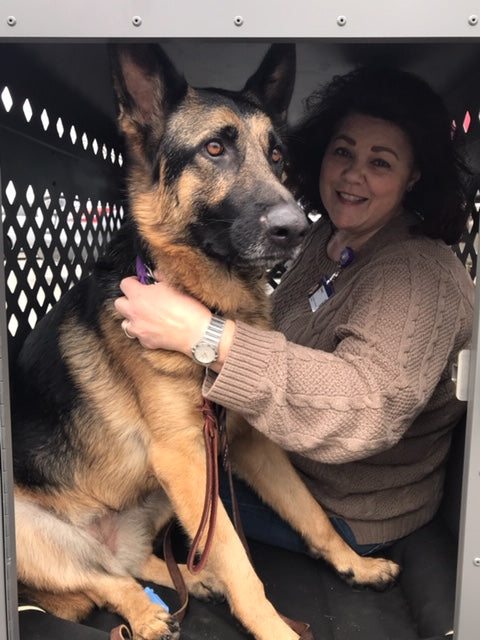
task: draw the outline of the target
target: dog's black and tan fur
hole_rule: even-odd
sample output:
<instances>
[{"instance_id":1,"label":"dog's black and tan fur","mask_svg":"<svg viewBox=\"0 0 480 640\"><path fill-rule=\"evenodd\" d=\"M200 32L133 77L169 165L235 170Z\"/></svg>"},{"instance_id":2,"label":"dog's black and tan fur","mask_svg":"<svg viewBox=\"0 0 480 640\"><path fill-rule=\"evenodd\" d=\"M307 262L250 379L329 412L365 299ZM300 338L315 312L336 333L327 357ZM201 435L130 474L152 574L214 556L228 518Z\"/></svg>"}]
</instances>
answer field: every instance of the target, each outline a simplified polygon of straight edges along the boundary
<instances>
[{"instance_id":1,"label":"dog's black and tan fur","mask_svg":"<svg viewBox=\"0 0 480 640\"><path fill-rule=\"evenodd\" d=\"M294 77L294 49L288 45L273 46L242 92L192 89L160 50L152 46L134 45L114 50L114 76L120 111L119 121L129 149L129 218L90 277L71 290L29 336L19 357L13 382L18 577L37 601L59 616L78 620L94 605L111 607L127 619L137 640L178 639L178 624L161 606L151 603L135 577L171 586L164 562L151 554L154 535L175 513L190 538L195 534L201 515L206 472L200 406L204 370L187 357L171 352L149 351L125 337L113 305L122 277L134 273L135 258L139 252L173 284L227 316L268 327L268 306L261 274L267 265L287 257L299 243L306 225L303 214L279 179L283 169L279 129L284 123ZM334 532L327 517L298 478L282 451L240 420L232 419L229 426L234 470L303 535L313 554L322 556L352 582L383 586L394 578L399 568L387 560L358 557ZM257 640L292 640L299 636L275 613L224 510L220 507L213 546L205 569L197 577L182 569L190 592L200 598L216 592L226 595L234 614Z\"/></svg>"}]
</instances>

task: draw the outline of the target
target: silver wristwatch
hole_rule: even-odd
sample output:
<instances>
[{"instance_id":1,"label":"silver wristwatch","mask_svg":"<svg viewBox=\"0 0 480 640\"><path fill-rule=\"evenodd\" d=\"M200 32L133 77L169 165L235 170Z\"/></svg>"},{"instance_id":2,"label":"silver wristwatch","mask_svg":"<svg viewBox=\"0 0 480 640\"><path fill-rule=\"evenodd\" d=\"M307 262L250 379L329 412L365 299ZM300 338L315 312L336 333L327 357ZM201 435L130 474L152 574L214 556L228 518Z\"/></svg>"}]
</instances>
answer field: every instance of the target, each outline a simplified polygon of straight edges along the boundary
<instances>
[{"instance_id":1,"label":"silver wristwatch","mask_svg":"<svg viewBox=\"0 0 480 640\"><path fill-rule=\"evenodd\" d=\"M224 327L225 323L225 319L215 315L212 315L210 322L201 340L192 347L192 352L193 360L199 364L207 367L214 363L218 358L218 348Z\"/></svg>"}]
</instances>

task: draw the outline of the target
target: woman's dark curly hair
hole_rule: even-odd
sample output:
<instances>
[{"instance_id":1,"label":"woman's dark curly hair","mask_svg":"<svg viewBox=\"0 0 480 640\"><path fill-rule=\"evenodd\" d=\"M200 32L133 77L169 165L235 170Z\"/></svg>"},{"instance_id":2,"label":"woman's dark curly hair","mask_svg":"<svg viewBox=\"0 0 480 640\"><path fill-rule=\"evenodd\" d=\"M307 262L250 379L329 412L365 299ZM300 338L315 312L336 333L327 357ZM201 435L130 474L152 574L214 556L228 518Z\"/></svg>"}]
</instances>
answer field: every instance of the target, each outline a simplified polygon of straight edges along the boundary
<instances>
[{"instance_id":1,"label":"woman's dark curly hair","mask_svg":"<svg viewBox=\"0 0 480 640\"><path fill-rule=\"evenodd\" d=\"M344 117L353 112L380 118L395 124L406 134L412 146L416 165L422 174L413 189L405 195L404 203L406 208L419 214L421 221L419 231L430 237L443 239L448 245L457 242L464 231L469 212L467 192L467 183L470 173L458 150L451 118L442 100L423 79L404 71L363 66L342 76L335 76L330 83L316 91L307 99L305 116L288 134L289 159L288 182L298 197L303 197L308 205L325 213L319 194L319 178L321 164L328 144Z\"/></svg>"}]
</instances>

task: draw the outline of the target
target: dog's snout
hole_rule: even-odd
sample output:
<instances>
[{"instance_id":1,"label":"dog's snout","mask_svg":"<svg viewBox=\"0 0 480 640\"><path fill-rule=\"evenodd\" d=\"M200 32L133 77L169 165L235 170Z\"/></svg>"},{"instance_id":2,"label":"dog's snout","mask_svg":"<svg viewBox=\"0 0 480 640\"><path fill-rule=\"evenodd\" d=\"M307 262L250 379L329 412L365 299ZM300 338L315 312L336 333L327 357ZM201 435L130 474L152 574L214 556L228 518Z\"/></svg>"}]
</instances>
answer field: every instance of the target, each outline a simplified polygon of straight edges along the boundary
<instances>
[{"instance_id":1,"label":"dog's snout","mask_svg":"<svg viewBox=\"0 0 480 640\"><path fill-rule=\"evenodd\" d=\"M261 221L265 231L269 237L270 241L279 246L286 247L293 247L299 244L302 240L307 230L308 224L305 214L298 205L292 205L282 204L272 208L262 216Z\"/></svg>"}]
</instances>

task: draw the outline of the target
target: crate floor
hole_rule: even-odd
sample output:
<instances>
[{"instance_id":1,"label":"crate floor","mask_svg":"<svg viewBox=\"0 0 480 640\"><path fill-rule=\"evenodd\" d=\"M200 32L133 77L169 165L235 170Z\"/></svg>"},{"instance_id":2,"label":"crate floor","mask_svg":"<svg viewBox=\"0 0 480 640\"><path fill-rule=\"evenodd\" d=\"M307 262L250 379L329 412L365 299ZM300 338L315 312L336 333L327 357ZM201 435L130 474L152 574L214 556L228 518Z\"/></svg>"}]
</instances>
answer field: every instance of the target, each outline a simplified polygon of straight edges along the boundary
<instances>
[{"instance_id":1,"label":"crate floor","mask_svg":"<svg viewBox=\"0 0 480 640\"><path fill-rule=\"evenodd\" d=\"M452 628L455 592L456 548L453 538L440 520L435 520L427 526L395 545L388 554L405 568L397 585L381 593L369 589L355 589L345 584L322 562L255 542L251 542L251 552L256 570L264 582L267 595L280 612L291 618L309 622L316 640L432 640L443 637ZM108 631L122 621L116 615L97 610L83 625L69 623L40 612L30 611L20 613L20 640L108 640ZM232 617L226 604L200 602L192 598L181 631L181 640L244 640L250 637ZM176 593L168 589L156 586L155 590L174 611L178 604Z\"/></svg>"}]
</instances>

